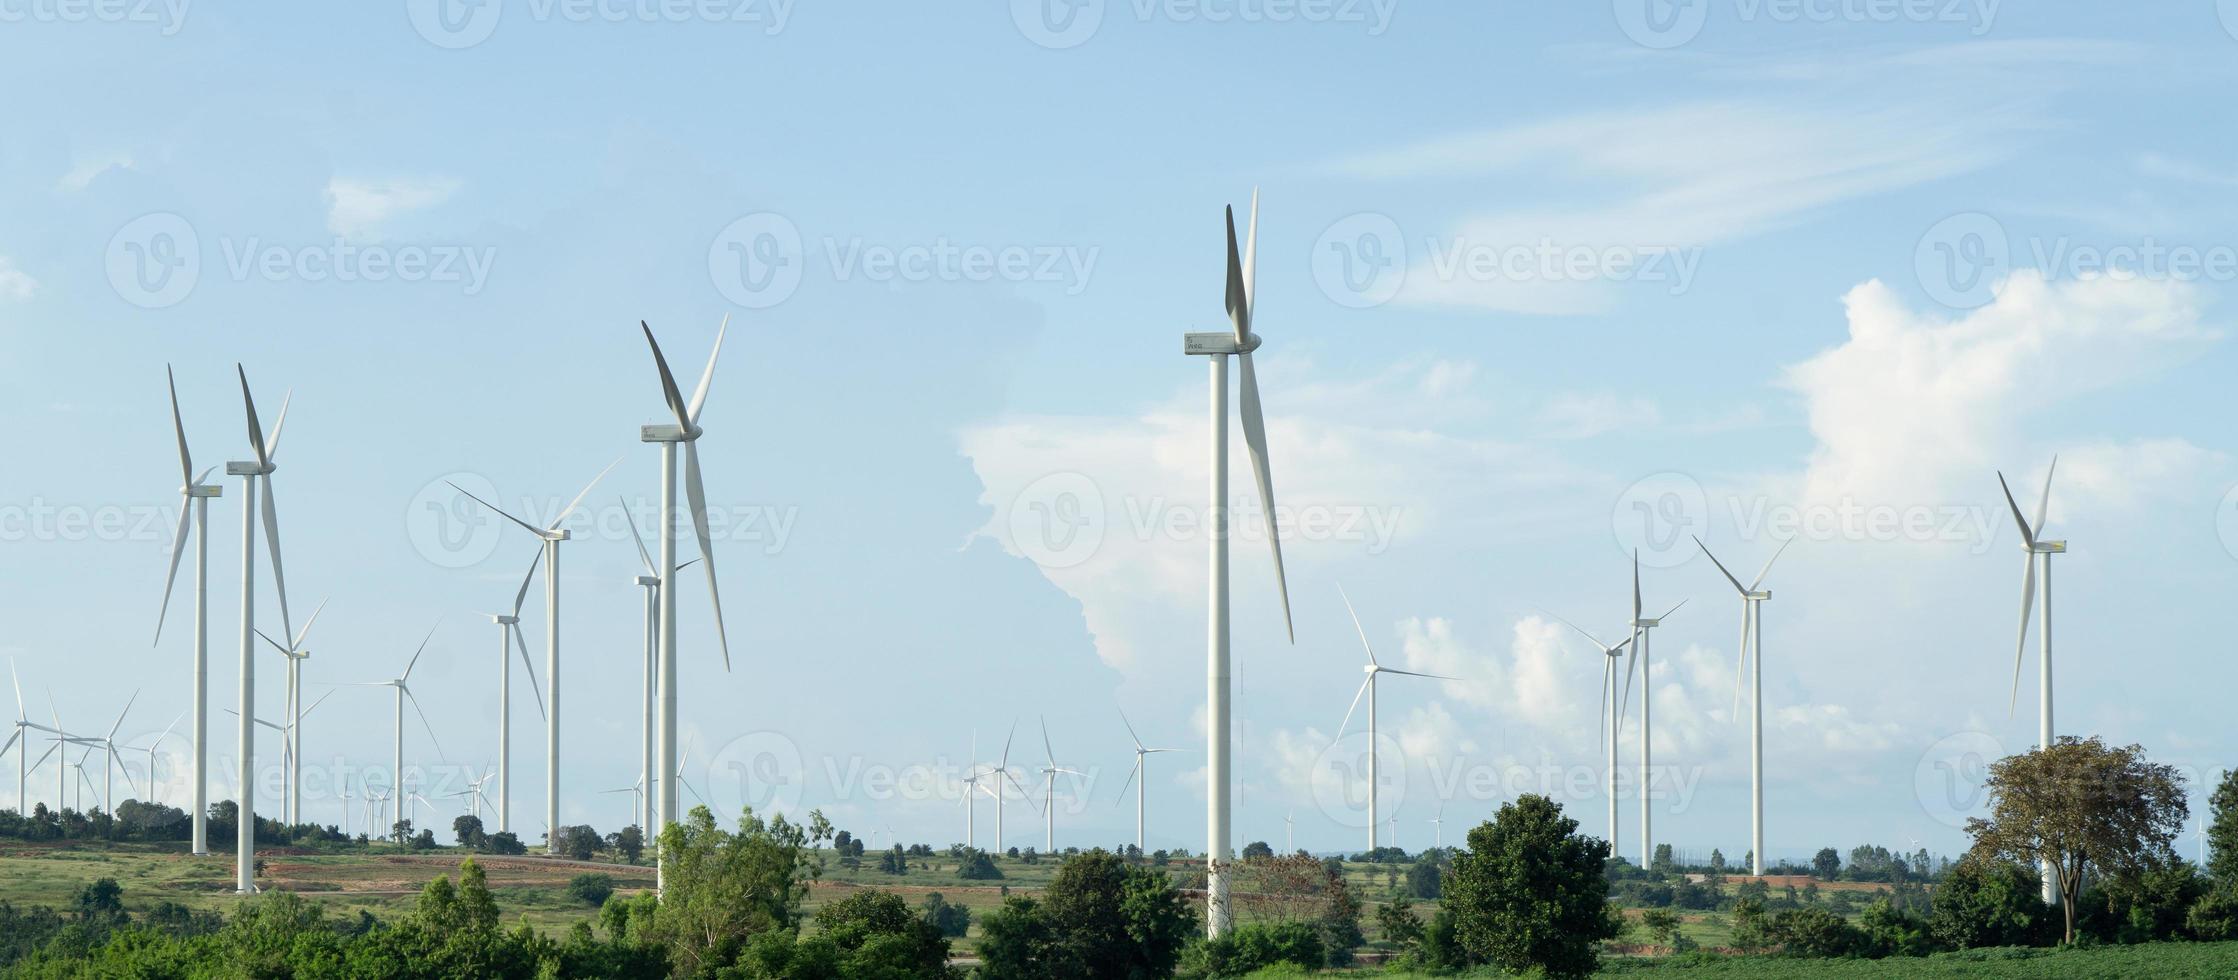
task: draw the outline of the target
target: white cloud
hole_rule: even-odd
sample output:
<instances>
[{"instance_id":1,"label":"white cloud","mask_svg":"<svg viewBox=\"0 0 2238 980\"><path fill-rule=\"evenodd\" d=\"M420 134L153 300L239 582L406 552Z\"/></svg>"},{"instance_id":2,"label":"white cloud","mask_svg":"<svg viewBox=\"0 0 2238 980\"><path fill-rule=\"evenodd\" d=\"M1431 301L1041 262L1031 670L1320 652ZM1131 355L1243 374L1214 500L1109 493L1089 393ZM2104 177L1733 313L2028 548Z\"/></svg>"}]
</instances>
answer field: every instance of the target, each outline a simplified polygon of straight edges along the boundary
<instances>
[{"instance_id":1,"label":"white cloud","mask_svg":"<svg viewBox=\"0 0 2238 980\"><path fill-rule=\"evenodd\" d=\"M1933 505L1980 498L1985 467L2039 464L2034 450L2019 446L2022 421L2063 399L2133 381L2196 355L2217 335L2202 324L2195 288L2178 282L2107 278L2053 282L2025 269L2003 282L1992 302L1953 321L1913 312L1877 280L1855 287L1845 297L1849 326L1848 341L1787 369L1783 382L1805 397L1811 433L1818 439L1799 491L1809 501L1861 500L1912 505ZM2156 466L2177 466L2200 452L2162 439L2148 451ZM2103 467L2125 449L2107 445L2086 450L2077 464Z\"/></svg>"},{"instance_id":2,"label":"white cloud","mask_svg":"<svg viewBox=\"0 0 2238 980\"><path fill-rule=\"evenodd\" d=\"M38 289L39 283L33 277L17 268L11 258L0 255L0 300L24 301L30 299Z\"/></svg>"},{"instance_id":3,"label":"white cloud","mask_svg":"<svg viewBox=\"0 0 2238 980\"><path fill-rule=\"evenodd\" d=\"M352 239L373 240L379 238L381 225L397 215L438 205L453 196L461 186L459 179L444 177L376 179L336 177L330 179L326 194L329 206L328 229L334 233Z\"/></svg>"},{"instance_id":4,"label":"white cloud","mask_svg":"<svg viewBox=\"0 0 2238 980\"><path fill-rule=\"evenodd\" d=\"M1567 393L1555 396L1539 412L1537 429L1541 434L1557 439L1582 439L1618 431L1656 425L1661 422L1661 411L1651 399L1602 391L1584 394Z\"/></svg>"},{"instance_id":5,"label":"white cloud","mask_svg":"<svg viewBox=\"0 0 2238 980\"><path fill-rule=\"evenodd\" d=\"M70 169L58 180L58 188L65 191L76 192L85 190L99 176L111 170L128 170L134 166L134 158L125 154L110 154L76 159Z\"/></svg>"}]
</instances>

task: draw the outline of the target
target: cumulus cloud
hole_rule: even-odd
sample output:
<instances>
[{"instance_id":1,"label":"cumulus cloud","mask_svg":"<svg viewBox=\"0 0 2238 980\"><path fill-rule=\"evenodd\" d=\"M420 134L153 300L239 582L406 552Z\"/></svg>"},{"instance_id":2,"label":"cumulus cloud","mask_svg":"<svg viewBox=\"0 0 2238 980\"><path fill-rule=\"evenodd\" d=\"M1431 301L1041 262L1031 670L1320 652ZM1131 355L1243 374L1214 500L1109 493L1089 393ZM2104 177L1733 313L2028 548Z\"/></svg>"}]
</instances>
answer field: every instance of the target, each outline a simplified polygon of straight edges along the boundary
<instances>
[{"instance_id":1,"label":"cumulus cloud","mask_svg":"<svg viewBox=\"0 0 2238 980\"><path fill-rule=\"evenodd\" d=\"M327 224L331 232L351 239L372 240L379 238L383 224L397 215L438 205L452 197L461 186L461 181L447 177L417 177L376 179L339 177L330 178L326 193L329 209Z\"/></svg>"},{"instance_id":2,"label":"cumulus cloud","mask_svg":"<svg viewBox=\"0 0 2238 980\"><path fill-rule=\"evenodd\" d=\"M33 277L17 268L12 259L6 256L0 256L0 300L22 301L30 299L37 291L39 284Z\"/></svg>"}]
</instances>

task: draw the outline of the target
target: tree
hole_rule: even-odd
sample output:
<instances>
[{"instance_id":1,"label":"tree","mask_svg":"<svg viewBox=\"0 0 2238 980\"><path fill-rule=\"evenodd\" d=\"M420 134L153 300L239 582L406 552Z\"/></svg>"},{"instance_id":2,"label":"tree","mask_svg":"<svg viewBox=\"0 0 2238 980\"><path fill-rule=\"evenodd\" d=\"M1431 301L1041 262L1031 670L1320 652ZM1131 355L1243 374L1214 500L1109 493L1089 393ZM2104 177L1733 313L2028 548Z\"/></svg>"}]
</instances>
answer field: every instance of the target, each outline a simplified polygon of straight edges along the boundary
<instances>
[{"instance_id":1,"label":"tree","mask_svg":"<svg viewBox=\"0 0 2238 980\"><path fill-rule=\"evenodd\" d=\"M649 937L665 945L678 976L707 975L734 962L750 939L765 932L797 930L808 885L805 863L806 830L777 816L766 822L748 810L741 817L734 832L718 828L709 809L695 806L681 822L670 824L661 834L659 847L666 863L663 890L646 931Z\"/></svg>"},{"instance_id":2,"label":"tree","mask_svg":"<svg viewBox=\"0 0 2238 980\"><path fill-rule=\"evenodd\" d=\"M908 870L908 863L901 845L895 844L887 851L882 854L880 862L880 870L886 874L895 875L905 875Z\"/></svg>"},{"instance_id":3,"label":"tree","mask_svg":"<svg viewBox=\"0 0 2238 980\"><path fill-rule=\"evenodd\" d=\"M1328 956L1327 965L1344 965L1364 939L1358 924L1363 905L1343 876L1341 863L1335 867L1305 854L1243 863L1235 867L1232 897L1239 920L1277 924L1301 924L1311 927L1319 937L1318 947Z\"/></svg>"},{"instance_id":4,"label":"tree","mask_svg":"<svg viewBox=\"0 0 2238 980\"><path fill-rule=\"evenodd\" d=\"M1927 929L1937 945L1953 949L2036 944L2048 937L2049 910L2040 899L2040 881L2033 869L1977 853L1968 853L1946 874L1935 894Z\"/></svg>"},{"instance_id":5,"label":"tree","mask_svg":"<svg viewBox=\"0 0 2238 980\"><path fill-rule=\"evenodd\" d=\"M2238 770L2225 773L2209 797L2211 819L2207 827L2206 840L2209 852L2204 868L2218 887L2238 890Z\"/></svg>"},{"instance_id":6,"label":"tree","mask_svg":"<svg viewBox=\"0 0 2238 980\"><path fill-rule=\"evenodd\" d=\"M957 877L967 880L994 880L1004 878L1003 874L986 852L971 848L959 860Z\"/></svg>"},{"instance_id":7,"label":"tree","mask_svg":"<svg viewBox=\"0 0 2238 980\"><path fill-rule=\"evenodd\" d=\"M965 905L947 902L940 892L929 892L920 904L920 915L944 936L952 938L962 938L968 931L971 920L970 909Z\"/></svg>"},{"instance_id":8,"label":"tree","mask_svg":"<svg viewBox=\"0 0 2238 980\"><path fill-rule=\"evenodd\" d=\"M1109 980L1170 976L1198 922L1194 911L1165 874L1127 864L1123 859L1099 848L1065 859L1039 901L1014 896L983 920L979 952L983 961L982 975L991 978L1062 976Z\"/></svg>"},{"instance_id":9,"label":"tree","mask_svg":"<svg viewBox=\"0 0 2238 980\"><path fill-rule=\"evenodd\" d=\"M568 896L591 907L601 907L615 890L615 880L612 875L601 872L587 872L573 876L567 887Z\"/></svg>"},{"instance_id":10,"label":"tree","mask_svg":"<svg viewBox=\"0 0 2238 980\"><path fill-rule=\"evenodd\" d=\"M1674 869L1675 865L1672 846L1667 843L1656 845L1650 865L1652 870L1668 873Z\"/></svg>"},{"instance_id":11,"label":"tree","mask_svg":"<svg viewBox=\"0 0 2238 980\"><path fill-rule=\"evenodd\" d=\"M627 862L634 865L639 861L643 853L645 843L642 829L633 824L609 835L607 839L608 850L621 856Z\"/></svg>"},{"instance_id":12,"label":"tree","mask_svg":"<svg viewBox=\"0 0 2238 980\"><path fill-rule=\"evenodd\" d=\"M1598 969L1598 942L1619 936L1623 927L1608 899L1608 883L1603 870L1610 849L1606 841L1576 834L1577 822L1564 816L1560 806L1544 796L1529 794L1502 806L1492 821L1473 828L1468 835L1468 850L1456 855L1444 887L1443 906L1453 912L1459 943L1474 957L1520 973L1537 967L1550 977L1585 977Z\"/></svg>"},{"instance_id":13,"label":"tree","mask_svg":"<svg viewBox=\"0 0 2238 980\"><path fill-rule=\"evenodd\" d=\"M480 849L486 840L486 835L482 821L478 817L470 815L460 815L454 819L452 828L458 844L471 849Z\"/></svg>"},{"instance_id":14,"label":"tree","mask_svg":"<svg viewBox=\"0 0 2238 980\"><path fill-rule=\"evenodd\" d=\"M2132 883L2154 858L2166 857L2189 812L2174 767L2146 762L2141 745L2110 749L2099 738L2060 737L2049 747L1994 762L1985 785L1991 796L1991 818L1970 818L1967 828L1979 851L2023 863L2048 863L2062 902L2065 941L2072 942L2085 867L2113 882Z\"/></svg>"},{"instance_id":15,"label":"tree","mask_svg":"<svg viewBox=\"0 0 2238 980\"><path fill-rule=\"evenodd\" d=\"M1273 852L1270 845L1263 841L1253 841L1246 845L1241 852L1242 859L1248 861L1273 857Z\"/></svg>"},{"instance_id":16,"label":"tree","mask_svg":"<svg viewBox=\"0 0 2238 980\"><path fill-rule=\"evenodd\" d=\"M488 835L481 850L489 854L503 856L514 856L526 854L526 847L513 832L506 831Z\"/></svg>"},{"instance_id":17,"label":"tree","mask_svg":"<svg viewBox=\"0 0 2238 980\"><path fill-rule=\"evenodd\" d=\"M1842 862L1838 853L1833 847L1823 847L1815 854L1812 864L1814 874L1824 880L1832 881L1838 876Z\"/></svg>"},{"instance_id":18,"label":"tree","mask_svg":"<svg viewBox=\"0 0 2238 980\"><path fill-rule=\"evenodd\" d=\"M560 827L551 837L550 846L552 852L579 861L590 861L604 844L603 838L589 825L568 825Z\"/></svg>"},{"instance_id":19,"label":"tree","mask_svg":"<svg viewBox=\"0 0 2238 980\"><path fill-rule=\"evenodd\" d=\"M1679 942L1681 918L1677 913L1668 909L1646 909L1641 916L1641 924L1651 941L1658 944L1675 948Z\"/></svg>"},{"instance_id":20,"label":"tree","mask_svg":"<svg viewBox=\"0 0 2238 980\"><path fill-rule=\"evenodd\" d=\"M413 834L413 824L409 818L395 821L390 830L390 837L393 842L400 844L407 842Z\"/></svg>"},{"instance_id":21,"label":"tree","mask_svg":"<svg viewBox=\"0 0 2238 980\"><path fill-rule=\"evenodd\" d=\"M1713 848L1710 857L1709 866L1713 874L1720 874L1726 870L1727 862L1721 850Z\"/></svg>"}]
</instances>

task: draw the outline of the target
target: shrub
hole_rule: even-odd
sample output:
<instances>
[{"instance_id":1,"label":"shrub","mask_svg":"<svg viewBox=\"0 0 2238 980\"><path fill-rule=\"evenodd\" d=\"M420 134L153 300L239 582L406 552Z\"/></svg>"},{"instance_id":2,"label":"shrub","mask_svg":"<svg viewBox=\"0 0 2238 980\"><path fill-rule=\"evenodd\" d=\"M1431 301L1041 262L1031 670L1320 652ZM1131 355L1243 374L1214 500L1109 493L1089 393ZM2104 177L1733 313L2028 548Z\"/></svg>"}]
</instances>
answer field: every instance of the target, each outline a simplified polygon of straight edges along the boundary
<instances>
[{"instance_id":1,"label":"shrub","mask_svg":"<svg viewBox=\"0 0 2238 980\"><path fill-rule=\"evenodd\" d=\"M2040 880L2034 870L2013 863L1970 853L1951 869L1936 893L1928 928L1936 944L1951 949L2004 946L2042 945L2054 938L2052 915L2040 898Z\"/></svg>"},{"instance_id":2,"label":"shrub","mask_svg":"<svg viewBox=\"0 0 2238 980\"><path fill-rule=\"evenodd\" d=\"M963 937L968 931L971 919L970 910L964 905L947 902L940 892L931 892L926 895L920 907L920 915L944 936L952 938Z\"/></svg>"},{"instance_id":3,"label":"shrub","mask_svg":"<svg viewBox=\"0 0 2238 980\"><path fill-rule=\"evenodd\" d=\"M1219 978L1239 977L1272 967L1285 964L1305 969L1318 969L1326 959L1319 931L1306 922L1241 925L1219 937L1204 939L1189 946L1181 967L1181 974L1190 977Z\"/></svg>"},{"instance_id":4,"label":"shrub","mask_svg":"<svg viewBox=\"0 0 2238 980\"><path fill-rule=\"evenodd\" d=\"M571 879L567 887L567 893L570 898L592 907L602 906L615 889L615 879L609 874L598 872L590 872L576 875Z\"/></svg>"}]
</instances>

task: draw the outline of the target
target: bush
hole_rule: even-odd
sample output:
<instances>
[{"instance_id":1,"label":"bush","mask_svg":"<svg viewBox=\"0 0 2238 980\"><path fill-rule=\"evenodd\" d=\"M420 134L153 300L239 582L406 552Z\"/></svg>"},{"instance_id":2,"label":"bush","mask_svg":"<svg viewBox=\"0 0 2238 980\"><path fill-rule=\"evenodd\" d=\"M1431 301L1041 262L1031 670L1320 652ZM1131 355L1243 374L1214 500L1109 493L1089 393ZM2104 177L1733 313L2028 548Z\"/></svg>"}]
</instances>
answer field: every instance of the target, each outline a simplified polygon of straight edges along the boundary
<instances>
[{"instance_id":1,"label":"bush","mask_svg":"<svg viewBox=\"0 0 2238 980\"><path fill-rule=\"evenodd\" d=\"M570 898L592 907L602 906L615 889L615 879L609 874L598 872L590 872L576 875L571 879L567 887L567 894Z\"/></svg>"},{"instance_id":2,"label":"bush","mask_svg":"<svg viewBox=\"0 0 2238 980\"><path fill-rule=\"evenodd\" d=\"M959 861L957 877L967 880L994 880L1001 879L1005 876L986 852L974 849L967 851Z\"/></svg>"},{"instance_id":3,"label":"bush","mask_svg":"<svg viewBox=\"0 0 2238 980\"><path fill-rule=\"evenodd\" d=\"M1098 849L1065 859L1039 901L1014 896L983 920L979 951L983 961L982 974L991 977L1078 977L1093 980L1167 976L1173 972L1185 943L1198 927L1195 913L1164 873L1130 865L1112 853Z\"/></svg>"},{"instance_id":4,"label":"bush","mask_svg":"<svg viewBox=\"0 0 2238 980\"><path fill-rule=\"evenodd\" d=\"M1937 945L1952 949L2006 946L2044 945L2055 939L2058 926L2040 896L2040 880L2032 868L1970 853L1951 869L1935 895L1928 928Z\"/></svg>"},{"instance_id":5,"label":"bush","mask_svg":"<svg viewBox=\"0 0 2238 980\"><path fill-rule=\"evenodd\" d=\"M1877 957L1897 955L1906 956L1920 956L1934 951L1935 946L1924 918L1899 908L1883 898L1867 908L1859 923L1867 942L1867 955Z\"/></svg>"},{"instance_id":6,"label":"bush","mask_svg":"<svg viewBox=\"0 0 2238 980\"><path fill-rule=\"evenodd\" d=\"M1804 907L1780 911L1772 917L1769 928L1770 938L1788 954L1812 957L1840 958L1861 956L1868 950L1866 934L1841 917L1825 909L1813 907Z\"/></svg>"},{"instance_id":7,"label":"bush","mask_svg":"<svg viewBox=\"0 0 2238 980\"><path fill-rule=\"evenodd\" d=\"M940 892L932 892L926 895L920 907L920 915L944 936L951 938L962 938L968 931L971 919L970 911L966 906L947 902Z\"/></svg>"},{"instance_id":8,"label":"bush","mask_svg":"<svg viewBox=\"0 0 2238 980\"><path fill-rule=\"evenodd\" d=\"M1238 927L1219 937L1201 940L1188 946L1179 974L1188 977L1219 978L1240 977L1260 970L1285 964L1305 969L1318 969L1326 959L1319 931L1305 921L1273 924L1251 924Z\"/></svg>"}]
</instances>

